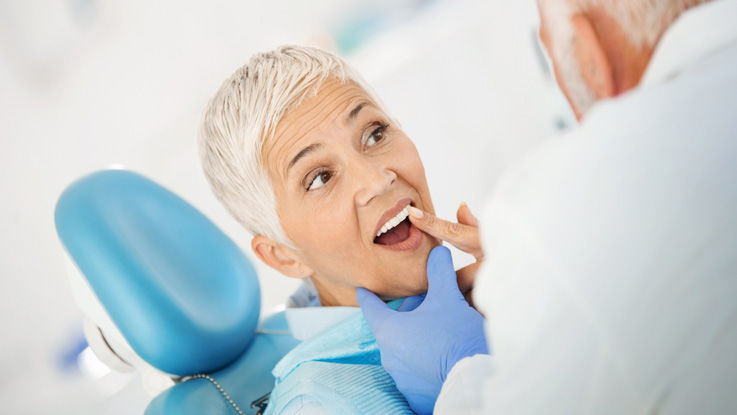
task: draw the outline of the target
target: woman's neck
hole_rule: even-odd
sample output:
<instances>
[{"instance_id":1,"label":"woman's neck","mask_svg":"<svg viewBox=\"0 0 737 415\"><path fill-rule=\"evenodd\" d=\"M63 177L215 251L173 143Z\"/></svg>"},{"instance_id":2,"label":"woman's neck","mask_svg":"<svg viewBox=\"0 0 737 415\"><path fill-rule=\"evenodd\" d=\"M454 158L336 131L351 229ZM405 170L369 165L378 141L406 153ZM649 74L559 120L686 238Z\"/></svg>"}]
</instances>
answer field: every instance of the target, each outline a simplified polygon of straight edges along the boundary
<instances>
[{"instance_id":1,"label":"woman's neck","mask_svg":"<svg viewBox=\"0 0 737 415\"><path fill-rule=\"evenodd\" d=\"M313 276L311 278L316 290L322 306L358 306L356 298L356 288L347 286L340 285L340 286L326 282L319 277Z\"/></svg>"}]
</instances>

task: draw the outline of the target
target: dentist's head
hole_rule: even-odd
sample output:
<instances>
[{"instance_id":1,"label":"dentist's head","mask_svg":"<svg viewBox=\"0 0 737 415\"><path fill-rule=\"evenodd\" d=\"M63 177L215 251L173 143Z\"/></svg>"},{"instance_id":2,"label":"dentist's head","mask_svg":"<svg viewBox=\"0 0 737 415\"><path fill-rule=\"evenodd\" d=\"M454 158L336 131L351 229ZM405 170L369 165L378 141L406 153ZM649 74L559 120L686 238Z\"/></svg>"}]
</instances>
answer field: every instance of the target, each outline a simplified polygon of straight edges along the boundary
<instances>
[{"instance_id":1,"label":"dentist's head","mask_svg":"<svg viewBox=\"0 0 737 415\"><path fill-rule=\"evenodd\" d=\"M215 194L239 222L253 234L252 247L261 260L286 275L299 278L310 277L315 285L323 305L356 305L355 288L361 286L388 298L414 295L426 291L425 263L430 250L437 242L413 226L406 217L406 205L412 205L433 213L433 207L422 164L415 147L358 74L337 56L315 48L288 46L266 53L258 54L226 80L206 108L200 131L200 154L205 173Z\"/></svg>"},{"instance_id":2,"label":"dentist's head","mask_svg":"<svg viewBox=\"0 0 737 415\"><path fill-rule=\"evenodd\" d=\"M638 84L662 35L684 10L710 0L538 0L540 16L540 37L549 54L558 83L566 96L577 118L581 119L587 111L596 101L616 96L633 88Z\"/></svg>"}]
</instances>

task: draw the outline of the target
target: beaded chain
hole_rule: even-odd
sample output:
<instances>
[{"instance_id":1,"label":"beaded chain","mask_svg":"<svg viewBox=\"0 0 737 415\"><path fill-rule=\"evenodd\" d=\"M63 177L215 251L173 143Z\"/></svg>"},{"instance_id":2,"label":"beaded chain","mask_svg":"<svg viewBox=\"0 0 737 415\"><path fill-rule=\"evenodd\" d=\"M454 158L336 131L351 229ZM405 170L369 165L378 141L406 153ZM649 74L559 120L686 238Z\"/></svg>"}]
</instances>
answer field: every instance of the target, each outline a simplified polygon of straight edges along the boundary
<instances>
[{"instance_id":1,"label":"beaded chain","mask_svg":"<svg viewBox=\"0 0 737 415\"><path fill-rule=\"evenodd\" d=\"M194 379L203 378L208 380L218 389L225 399L229 402L239 415L245 415L238 406L232 399L229 395L215 379L210 376L206 374L196 374L189 379Z\"/></svg>"}]
</instances>

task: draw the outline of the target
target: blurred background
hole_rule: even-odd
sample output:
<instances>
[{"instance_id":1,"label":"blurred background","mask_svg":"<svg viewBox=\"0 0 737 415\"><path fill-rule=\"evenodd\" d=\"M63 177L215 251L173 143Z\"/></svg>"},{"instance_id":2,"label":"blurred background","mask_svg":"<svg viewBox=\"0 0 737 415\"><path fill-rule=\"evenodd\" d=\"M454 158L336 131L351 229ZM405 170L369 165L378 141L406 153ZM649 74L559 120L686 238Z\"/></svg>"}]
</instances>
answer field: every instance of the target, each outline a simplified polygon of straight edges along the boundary
<instances>
[{"instance_id":1,"label":"blurred background","mask_svg":"<svg viewBox=\"0 0 737 415\"><path fill-rule=\"evenodd\" d=\"M474 212L480 212L502 170L536 145L555 136L575 122L548 71L537 38L537 16L534 1L411 0L211 1L0 0L0 256L0 370L0 414L141 414L149 401L136 376L111 373L91 354L82 337L81 316L73 300L67 279L62 247L56 235L53 220L54 204L65 186L86 173L116 165L135 170L168 187L205 213L239 244L251 259L250 235L235 222L212 195L204 179L196 152L196 132L201 110L222 81L254 53L285 43L310 44L338 52L356 67L375 88L417 146L424 162L438 215L453 219L459 202L466 201ZM299 284L254 261L261 277L263 314L279 306ZM470 260L454 251L458 267Z\"/></svg>"}]
</instances>

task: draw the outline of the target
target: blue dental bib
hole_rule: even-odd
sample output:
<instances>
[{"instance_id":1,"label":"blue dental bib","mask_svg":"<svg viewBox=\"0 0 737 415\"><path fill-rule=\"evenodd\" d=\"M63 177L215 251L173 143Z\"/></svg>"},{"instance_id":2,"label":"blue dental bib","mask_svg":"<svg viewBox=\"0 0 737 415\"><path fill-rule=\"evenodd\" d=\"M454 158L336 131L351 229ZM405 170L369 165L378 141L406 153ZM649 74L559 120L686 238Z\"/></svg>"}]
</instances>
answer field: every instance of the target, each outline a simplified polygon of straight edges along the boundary
<instances>
[{"instance_id":1,"label":"blue dental bib","mask_svg":"<svg viewBox=\"0 0 737 415\"><path fill-rule=\"evenodd\" d=\"M378 346L370 329L360 311L322 333L304 341L285 356L276 366L272 372L276 380L265 415L279 414L295 399L302 397L309 397L316 400L332 414L413 414L403 395L398 391L394 382L388 373L382 367ZM395 300L388 305L395 309L400 305L402 300Z\"/></svg>"}]
</instances>

